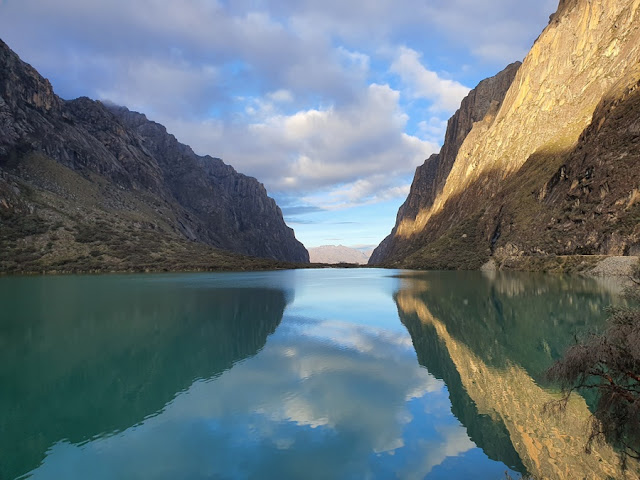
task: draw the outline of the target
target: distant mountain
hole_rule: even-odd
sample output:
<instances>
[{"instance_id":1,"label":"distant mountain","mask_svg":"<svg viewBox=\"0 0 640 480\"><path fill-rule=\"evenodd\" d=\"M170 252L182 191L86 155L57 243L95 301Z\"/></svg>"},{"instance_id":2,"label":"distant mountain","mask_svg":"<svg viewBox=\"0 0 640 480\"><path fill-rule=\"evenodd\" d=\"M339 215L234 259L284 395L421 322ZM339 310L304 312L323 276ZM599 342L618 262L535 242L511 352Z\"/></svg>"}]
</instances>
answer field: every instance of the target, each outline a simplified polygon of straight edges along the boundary
<instances>
[{"instance_id":1,"label":"distant mountain","mask_svg":"<svg viewBox=\"0 0 640 480\"><path fill-rule=\"evenodd\" d=\"M370 253L365 253L360 250L339 245L327 245L308 249L310 257L310 261L313 263L323 263L334 264L341 263L366 264L369 259Z\"/></svg>"},{"instance_id":2,"label":"distant mountain","mask_svg":"<svg viewBox=\"0 0 640 480\"><path fill-rule=\"evenodd\" d=\"M418 168L407 201L399 210L394 230L376 249L369 262L392 267L442 269L446 268L477 269L490 259L500 268L529 268L554 258L587 255L640 255L640 46L640 8L636 0L563 0L522 64L513 64L495 77L482 82L463 101L460 109L449 122L443 149Z\"/></svg>"},{"instance_id":3,"label":"distant mountain","mask_svg":"<svg viewBox=\"0 0 640 480\"><path fill-rule=\"evenodd\" d=\"M191 148L178 142L163 126L123 107L113 107L87 98L65 101L55 95L50 83L0 41L0 271L169 269L184 268L213 268L238 262L238 257L230 257L223 251L275 260L308 263L308 253L284 221L280 209L256 179L240 174L217 158L196 155Z\"/></svg>"}]
</instances>

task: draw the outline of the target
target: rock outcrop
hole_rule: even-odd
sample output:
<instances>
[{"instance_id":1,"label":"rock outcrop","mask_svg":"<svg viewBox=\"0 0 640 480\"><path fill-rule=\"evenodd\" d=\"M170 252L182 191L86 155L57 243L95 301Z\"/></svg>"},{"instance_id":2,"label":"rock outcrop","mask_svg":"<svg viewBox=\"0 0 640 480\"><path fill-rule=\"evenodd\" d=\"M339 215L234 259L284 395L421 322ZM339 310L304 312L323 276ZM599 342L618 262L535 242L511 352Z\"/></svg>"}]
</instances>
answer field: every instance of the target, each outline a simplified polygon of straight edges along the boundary
<instances>
[{"instance_id":1,"label":"rock outcrop","mask_svg":"<svg viewBox=\"0 0 640 480\"><path fill-rule=\"evenodd\" d=\"M515 62L493 77L484 80L463 99L460 109L449 119L443 146L440 152L429 157L422 166L417 168L408 198L400 208L397 217L395 226L392 232L371 255L370 263L379 263L391 254L397 248L395 239L398 229L403 222L409 219L415 220L421 211L431 208L438 195L442 192L455 161L459 150L464 140L477 122L490 122L495 116L521 64L520 62Z\"/></svg>"},{"instance_id":2,"label":"rock outcrop","mask_svg":"<svg viewBox=\"0 0 640 480\"><path fill-rule=\"evenodd\" d=\"M590 2L586 0L563 0L520 67L498 108L487 112L483 119L475 122L458 148L443 186L436 190L432 202L416 202L415 208L401 208L396 227L372 258L371 262L399 266L431 268L477 268L493 255L499 263L515 255L632 254L640 249L639 209L635 206L640 177L638 90L640 78L640 2L636 0ZM430 176L426 181L416 177L408 201L432 191Z\"/></svg>"},{"instance_id":3,"label":"rock outcrop","mask_svg":"<svg viewBox=\"0 0 640 480\"><path fill-rule=\"evenodd\" d=\"M0 214L3 249L0 270L19 270L20 256L14 250L32 252L21 263L37 269L47 269L59 261L73 264L78 256L100 257L114 269L129 268L131 262L123 258L127 254L107 244L138 243L129 249L146 268L162 267L163 258L170 257L178 244L185 257L191 253L207 257L206 247L275 260L305 263L309 261L308 253L284 222L280 209L257 180L238 173L220 159L196 155L191 148L178 142L163 126L148 120L144 115L84 98L66 101L55 95L50 83L0 41ZM155 250L156 258L148 257Z\"/></svg>"}]
</instances>

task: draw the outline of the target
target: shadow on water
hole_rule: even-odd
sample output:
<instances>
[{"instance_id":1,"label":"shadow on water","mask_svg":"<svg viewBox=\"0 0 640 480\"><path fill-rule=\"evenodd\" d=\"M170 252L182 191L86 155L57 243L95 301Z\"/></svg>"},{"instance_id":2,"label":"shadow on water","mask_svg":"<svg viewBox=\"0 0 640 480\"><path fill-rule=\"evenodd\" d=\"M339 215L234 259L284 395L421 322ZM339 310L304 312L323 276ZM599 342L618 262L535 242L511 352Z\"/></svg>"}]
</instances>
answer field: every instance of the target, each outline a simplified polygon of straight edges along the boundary
<instances>
[{"instance_id":1,"label":"shadow on water","mask_svg":"<svg viewBox=\"0 0 640 480\"><path fill-rule=\"evenodd\" d=\"M98 277L14 278L0 287L0 331L0 478L14 478L38 466L51 446L62 439L79 444L96 437L124 430L161 411L168 402L198 379L217 376L239 361L256 354L279 325L289 299L287 291L276 288L194 288L160 275L150 282L140 281L140 277L102 276Z\"/></svg>"},{"instance_id":2,"label":"shadow on water","mask_svg":"<svg viewBox=\"0 0 640 480\"><path fill-rule=\"evenodd\" d=\"M591 279L508 273L491 274L469 273L430 272L406 275L394 297L401 320L411 336L420 364L447 384L454 415L465 425L472 440L491 458L502 462L523 473L546 479L583 478L622 478L617 455L608 445L598 445L590 456L584 452L589 409L584 399L576 395L570 400L566 415L559 417L542 413L543 405L559 396L543 380L543 373L573 341L575 334L602 328L606 316L605 307L620 300L612 290Z\"/></svg>"}]
</instances>

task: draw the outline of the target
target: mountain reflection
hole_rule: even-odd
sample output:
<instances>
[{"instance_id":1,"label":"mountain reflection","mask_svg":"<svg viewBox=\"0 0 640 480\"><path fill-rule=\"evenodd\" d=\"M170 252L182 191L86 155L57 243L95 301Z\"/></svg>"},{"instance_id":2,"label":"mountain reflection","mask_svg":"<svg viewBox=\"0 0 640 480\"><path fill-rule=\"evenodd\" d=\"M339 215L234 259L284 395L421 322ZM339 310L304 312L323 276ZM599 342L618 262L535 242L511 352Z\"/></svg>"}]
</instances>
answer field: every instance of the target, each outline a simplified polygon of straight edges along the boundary
<instances>
[{"instance_id":1,"label":"mountain reflection","mask_svg":"<svg viewBox=\"0 0 640 480\"><path fill-rule=\"evenodd\" d=\"M584 399L576 394L570 399L565 416L554 416L542 413L543 405L558 397L553 391L541 385L541 374L571 342L575 333L602 326L603 308L615 299L603 287L588 279L512 274L492 274L479 283L477 274L470 274L468 283L459 273L425 273L405 277L395 297L401 320L410 334L420 363L449 386L452 411L465 426L471 438L489 457L541 479L592 478L622 478L618 457L608 445L596 445L589 456L584 451L589 410ZM631 471L626 478L635 478Z\"/></svg>"},{"instance_id":2,"label":"mountain reflection","mask_svg":"<svg viewBox=\"0 0 640 480\"><path fill-rule=\"evenodd\" d=\"M196 380L165 403L156 414L113 434L102 434L83 442L63 438L49 445L44 460L29 472L32 479L87 478L148 478L161 479L249 478L272 479L387 479L502 478L507 467L488 458L469 438L465 428L451 413L445 385L418 364L410 336L399 322L392 294L397 290L398 280L370 270L357 271L299 271L292 274L296 301L290 302L277 330L255 356L237 363L214 378ZM261 313L268 305L276 325L281 312L252 289L234 298L228 289L220 294L241 310L244 303L254 305ZM248 343L259 349L261 345L247 332ZM204 340L193 339L196 351ZM280 274L274 271L266 276L272 280ZM211 303L225 303L223 297ZM253 324L243 321L247 329Z\"/></svg>"},{"instance_id":3,"label":"mountain reflection","mask_svg":"<svg viewBox=\"0 0 640 480\"><path fill-rule=\"evenodd\" d=\"M39 464L51 446L62 439L77 444L105 434L124 430L159 412L177 393L186 389L197 379L215 377L241 360L257 353L280 322L287 303L286 291L274 288L182 288L168 276L151 277L153 281L141 281L139 276L125 277L78 277L9 279L8 288L0 290L0 303L3 309L0 325L0 375L2 382L0 393L0 478L14 478Z\"/></svg>"},{"instance_id":4,"label":"mountain reflection","mask_svg":"<svg viewBox=\"0 0 640 480\"><path fill-rule=\"evenodd\" d=\"M173 478L348 479L504 479L504 472L531 472L539 478L620 478L617 458L610 448L600 446L592 456L583 455L587 403L576 395L563 419L544 417L540 406L554 397L540 381L541 373L572 340L573 332L601 325L603 307L616 299L592 281L527 275L484 277L478 273L425 273L399 279L388 272L367 269L226 274L19 278L0 279L0 376L0 478L66 479Z\"/></svg>"}]
</instances>

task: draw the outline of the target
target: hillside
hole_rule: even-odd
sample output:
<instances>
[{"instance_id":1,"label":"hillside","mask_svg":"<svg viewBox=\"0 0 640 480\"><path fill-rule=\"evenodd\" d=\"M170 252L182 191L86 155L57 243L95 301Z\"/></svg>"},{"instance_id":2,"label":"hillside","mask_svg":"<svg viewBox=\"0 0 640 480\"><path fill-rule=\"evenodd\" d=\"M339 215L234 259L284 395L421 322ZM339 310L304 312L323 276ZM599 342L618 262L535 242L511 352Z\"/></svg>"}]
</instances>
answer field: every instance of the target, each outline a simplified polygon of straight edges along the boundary
<instances>
[{"instance_id":1,"label":"hillside","mask_svg":"<svg viewBox=\"0 0 640 480\"><path fill-rule=\"evenodd\" d=\"M196 155L188 146L182 144L162 126L122 107L113 107L85 98L67 101L56 96L50 84L0 40L0 271L57 271L230 268L249 268L273 263L243 258L239 255L280 261L308 263L308 253L284 222L280 209L256 179L240 174L217 158Z\"/></svg>"},{"instance_id":2,"label":"hillside","mask_svg":"<svg viewBox=\"0 0 640 480\"><path fill-rule=\"evenodd\" d=\"M444 145L439 157L427 160L418 170L407 201L400 211L392 234L377 248L370 262L394 266L426 268L478 268L491 258L504 267L526 265L530 258L585 255L634 255L640 252L640 207L638 203L640 179L640 88L640 2L634 0L590 2L586 0L564 0L510 82L512 66L490 81L508 89L493 88L489 95L495 107L486 110L473 106L469 115L469 103L486 82L481 83L469 96L449 124ZM455 118L477 118L470 129L461 129ZM452 164L436 160L443 155L455 155Z\"/></svg>"}]
</instances>

